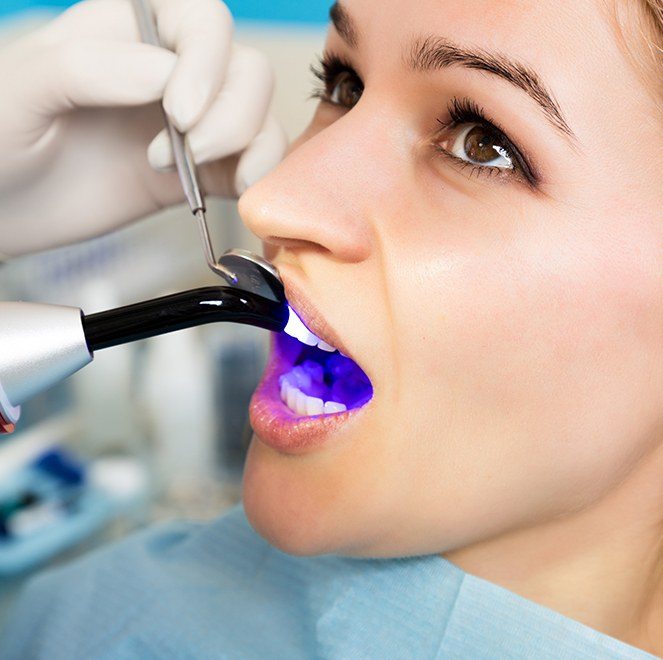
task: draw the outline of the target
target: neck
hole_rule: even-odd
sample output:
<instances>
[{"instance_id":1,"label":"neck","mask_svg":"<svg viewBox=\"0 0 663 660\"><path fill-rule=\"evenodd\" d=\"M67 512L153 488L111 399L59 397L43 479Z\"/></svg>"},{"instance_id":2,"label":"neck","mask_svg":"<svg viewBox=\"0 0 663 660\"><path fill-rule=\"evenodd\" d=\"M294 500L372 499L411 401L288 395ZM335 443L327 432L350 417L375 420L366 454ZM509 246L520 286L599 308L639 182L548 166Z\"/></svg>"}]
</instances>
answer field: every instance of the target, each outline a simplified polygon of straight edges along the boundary
<instances>
[{"instance_id":1,"label":"neck","mask_svg":"<svg viewBox=\"0 0 663 660\"><path fill-rule=\"evenodd\" d=\"M661 508L663 501L663 446L642 462L620 486L587 508L542 524L515 531L445 554L446 558L469 573L487 580L606 634L656 655L663 655L663 545L663 522Z\"/></svg>"}]
</instances>

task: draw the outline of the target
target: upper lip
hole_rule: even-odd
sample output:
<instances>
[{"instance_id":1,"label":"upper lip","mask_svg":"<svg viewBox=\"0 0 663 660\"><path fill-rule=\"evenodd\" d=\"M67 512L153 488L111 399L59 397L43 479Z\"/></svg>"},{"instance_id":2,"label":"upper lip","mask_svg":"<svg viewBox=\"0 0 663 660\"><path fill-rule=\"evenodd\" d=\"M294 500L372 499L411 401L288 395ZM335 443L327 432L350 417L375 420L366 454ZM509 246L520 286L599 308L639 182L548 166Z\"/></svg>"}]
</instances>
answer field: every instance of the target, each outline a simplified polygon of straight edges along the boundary
<instances>
[{"instance_id":1,"label":"upper lip","mask_svg":"<svg viewBox=\"0 0 663 660\"><path fill-rule=\"evenodd\" d=\"M344 343L336 332L330 325L303 291L288 275L281 271L279 272L284 285L286 297L290 305L301 319L307 328L312 332L320 339L333 346L346 356L351 357L351 355Z\"/></svg>"}]
</instances>

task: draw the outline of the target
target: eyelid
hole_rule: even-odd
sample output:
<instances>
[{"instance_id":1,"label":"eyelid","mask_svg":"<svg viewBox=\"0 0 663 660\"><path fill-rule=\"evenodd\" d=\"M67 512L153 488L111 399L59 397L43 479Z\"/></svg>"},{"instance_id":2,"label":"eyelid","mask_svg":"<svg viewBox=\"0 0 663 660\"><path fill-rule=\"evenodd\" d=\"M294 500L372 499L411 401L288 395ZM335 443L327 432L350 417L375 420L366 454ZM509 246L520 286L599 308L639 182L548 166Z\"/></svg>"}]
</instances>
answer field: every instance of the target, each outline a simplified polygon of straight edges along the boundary
<instances>
[{"instance_id":1,"label":"eyelid","mask_svg":"<svg viewBox=\"0 0 663 660\"><path fill-rule=\"evenodd\" d=\"M515 169L500 173L507 177L519 176L531 189L538 189L540 182L540 177L520 148L514 142L496 121L492 120L483 109L471 99L454 97L450 102L447 110L450 118L447 120L437 119L441 127L436 133L433 140L435 146L441 133L446 130L451 130L463 124L470 123L480 124L490 131L500 136L515 164ZM445 150L435 148L453 159L456 163L465 161ZM485 170L486 174L490 173L491 166L477 165L469 162L466 164Z\"/></svg>"},{"instance_id":2,"label":"eyelid","mask_svg":"<svg viewBox=\"0 0 663 660\"><path fill-rule=\"evenodd\" d=\"M322 55L317 57L317 64L310 65L311 71L317 79L326 84L333 80L334 77L343 72L348 72L354 75L363 83L361 78L352 64L347 60L341 56L325 50Z\"/></svg>"},{"instance_id":3,"label":"eyelid","mask_svg":"<svg viewBox=\"0 0 663 660\"><path fill-rule=\"evenodd\" d=\"M332 100L331 95L332 91L331 86L337 82L341 74L348 74L356 79L360 84L363 90L364 83L361 78L353 66L345 59L341 56L325 51L322 55L318 57L318 63L311 65L311 70L315 77L322 83L323 87L314 88L310 98L317 98L324 102L339 108L350 110L353 106L346 105L342 103L338 103Z\"/></svg>"},{"instance_id":4,"label":"eyelid","mask_svg":"<svg viewBox=\"0 0 663 660\"><path fill-rule=\"evenodd\" d=\"M504 180L511 180L515 177L520 179L529 186L529 182L517 171L491 166L479 165L461 158L449 151L438 145L433 145L436 155L451 161L453 165L460 169L465 169L470 168L470 178L473 174L490 178L498 178Z\"/></svg>"},{"instance_id":5,"label":"eyelid","mask_svg":"<svg viewBox=\"0 0 663 660\"><path fill-rule=\"evenodd\" d=\"M519 169L509 169L492 166L480 165L463 159L457 156L453 153L434 143L432 146L436 155L446 159L459 169L464 169L471 168L471 174L476 174L477 176L484 176L490 178L498 178L504 181L509 180L515 180L525 185L532 190L538 190L538 183L529 179L526 174Z\"/></svg>"}]
</instances>

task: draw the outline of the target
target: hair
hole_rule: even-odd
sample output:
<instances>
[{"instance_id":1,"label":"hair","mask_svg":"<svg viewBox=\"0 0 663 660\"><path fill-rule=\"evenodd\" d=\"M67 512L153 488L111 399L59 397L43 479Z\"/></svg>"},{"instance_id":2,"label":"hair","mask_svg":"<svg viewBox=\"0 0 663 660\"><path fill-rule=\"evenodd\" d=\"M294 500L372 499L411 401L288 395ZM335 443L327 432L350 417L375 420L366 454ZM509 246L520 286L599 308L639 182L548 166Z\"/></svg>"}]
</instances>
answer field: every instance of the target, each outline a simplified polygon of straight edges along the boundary
<instances>
[{"instance_id":1,"label":"hair","mask_svg":"<svg viewBox=\"0 0 663 660\"><path fill-rule=\"evenodd\" d=\"M610 7L617 27L618 37L623 48L656 102L659 111L663 116L663 0L609 0Z\"/></svg>"}]
</instances>

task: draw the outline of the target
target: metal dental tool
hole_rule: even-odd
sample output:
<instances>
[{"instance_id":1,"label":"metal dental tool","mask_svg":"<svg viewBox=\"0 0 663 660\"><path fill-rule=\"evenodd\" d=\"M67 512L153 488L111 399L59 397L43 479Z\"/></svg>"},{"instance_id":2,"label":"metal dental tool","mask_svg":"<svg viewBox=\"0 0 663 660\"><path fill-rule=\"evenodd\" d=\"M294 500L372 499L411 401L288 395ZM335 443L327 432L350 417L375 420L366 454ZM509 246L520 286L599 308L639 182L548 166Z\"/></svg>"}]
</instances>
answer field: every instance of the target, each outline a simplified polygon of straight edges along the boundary
<instances>
[{"instance_id":1,"label":"metal dental tool","mask_svg":"<svg viewBox=\"0 0 663 660\"><path fill-rule=\"evenodd\" d=\"M170 139L177 171L188 203L192 213L197 220L204 254L207 263L211 270L221 276L231 285L236 285L235 274L224 266L217 263L212 245L206 218L206 208L203 196L199 185L195 164L187 145L185 136L174 126L164 110L163 112L164 120ZM147 44L162 47L158 34L153 13L148 0L132 0L133 7L142 41Z\"/></svg>"},{"instance_id":2,"label":"metal dental tool","mask_svg":"<svg viewBox=\"0 0 663 660\"><path fill-rule=\"evenodd\" d=\"M274 268L259 256L244 250L233 251L232 258L226 258L227 253L217 262L206 219L206 207L203 195L198 181L195 163L186 143L186 136L178 131L164 111L163 113L166 127L171 141L176 168L188 203L192 213L197 220L204 254L207 264L211 270L222 277L233 286L242 286L232 268L237 262L234 257L239 257L251 261L260 269L265 269L279 280L278 274ZM142 42L162 48L149 0L132 0Z\"/></svg>"}]
</instances>

